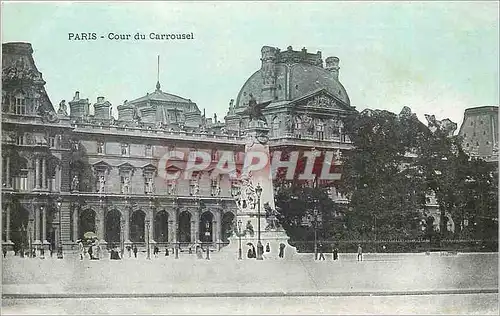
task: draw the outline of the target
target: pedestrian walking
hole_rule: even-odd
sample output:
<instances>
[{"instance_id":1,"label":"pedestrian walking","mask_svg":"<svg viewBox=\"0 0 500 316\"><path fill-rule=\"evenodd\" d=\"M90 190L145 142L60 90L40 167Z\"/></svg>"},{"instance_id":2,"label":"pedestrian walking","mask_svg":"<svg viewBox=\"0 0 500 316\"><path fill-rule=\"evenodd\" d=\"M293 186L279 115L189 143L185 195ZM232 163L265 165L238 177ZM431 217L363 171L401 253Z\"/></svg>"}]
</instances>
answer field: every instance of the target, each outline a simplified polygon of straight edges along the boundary
<instances>
[{"instance_id":1,"label":"pedestrian walking","mask_svg":"<svg viewBox=\"0 0 500 316\"><path fill-rule=\"evenodd\" d=\"M166 257L169 256L169 250L167 245L165 248L165 255Z\"/></svg>"},{"instance_id":2,"label":"pedestrian walking","mask_svg":"<svg viewBox=\"0 0 500 316\"><path fill-rule=\"evenodd\" d=\"M2 247L3 257L6 258L7 253L7 249L4 247Z\"/></svg>"},{"instance_id":3,"label":"pedestrian walking","mask_svg":"<svg viewBox=\"0 0 500 316\"><path fill-rule=\"evenodd\" d=\"M136 245L134 245L133 249L134 257L137 258L137 254L138 250Z\"/></svg>"},{"instance_id":4,"label":"pedestrian walking","mask_svg":"<svg viewBox=\"0 0 500 316\"><path fill-rule=\"evenodd\" d=\"M264 247L262 243L260 242L262 241L258 241L257 246L257 251L258 255L262 258L264 251Z\"/></svg>"},{"instance_id":5,"label":"pedestrian walking","mask_svg":"<svg viewBox=\"0 0 500 316\"><path fill-rule=\"evenodd\" d=\"M284 258L284 250L286 246L284 243L280 243L279 250L279 258Z\"/></svg>"},{"instance_id":6,"label":"pedestrian walking","mask_svg":"<svg viewBox=\"0 0 500 316\"><path fill-rule=\"evenodd\" d=\"M326 260L323 252L324 251L323 249L323 245L324 244L320 243L319 242L318 249L320 253L319 252L319 256L318 260Z\"/></svg>"},{"instance_id":7,"label":"pedestrian walking","mask_svg":"<svg viewBox=\"0 0 500 316\"><path fill-rule=\"evenodd\" d=\"M52 258L53 256L53 248L51 243L49 246L50 257Z\"/></svg>"},{"instance_id":8,"label":"pedestrian walking","mask_svg":"<svg viewBox=\"0 0 500 316\"><path fill-rule=\"evenodd\" d=\"M153 253L155 258L158 258L159 252L159 250L158 245L157 247L155 244Z\"/></svg>"},{"instance_id":9,"label":"pedestrian walking","mask_svg":"<svg viewBox=\"0 0 500 316\"><path fill-rule=\"evenodd\" d=\"M333 253L333 258L334 262L336 260L338 260L338 249L335 247L334 246Z\"/></svg>"},{"instance_id":10,"label":"pedestrian walking","mask_svg":"<svg viewBox=\"0 0 500 316\"><path fill-rule=\"evenodd\" d=\"M93 248L92 244L90 245L89 245L88 249L87 253L88 252L90 259L90 260L94 260L93 252Z\"/></svg>"},{"instance_id":11,"label":"pedestrian walking","mask_svg":"<svg viewBox=\"0 0 500 316\"><path fill-rule=\"evenodd\" d=\"M363 251L362 253L362 248L360 244L358 244L357 255L357 261L362 261Z\"/></svg>"},{"instance_id":12,"label":"pedestrian walking","mask_svg":"<svg viewBox=\"0 0 500 316\"><path fill-rule=\"evenodd\" d=\"M266 245L266 252L270 252L270 246L269 241Z\"/></svg>"},{"instance_id":13,"label":"pedestrian walking","mask_svg":"<svg viewBox=\"0 0 500 316\"><path fill-rule=\"evenodd\" d=\"M78 240L78 244L80 257L80 260L83 260L84 258L84 246L82 241L80 240Z\"/></svg>"}]
</instances>

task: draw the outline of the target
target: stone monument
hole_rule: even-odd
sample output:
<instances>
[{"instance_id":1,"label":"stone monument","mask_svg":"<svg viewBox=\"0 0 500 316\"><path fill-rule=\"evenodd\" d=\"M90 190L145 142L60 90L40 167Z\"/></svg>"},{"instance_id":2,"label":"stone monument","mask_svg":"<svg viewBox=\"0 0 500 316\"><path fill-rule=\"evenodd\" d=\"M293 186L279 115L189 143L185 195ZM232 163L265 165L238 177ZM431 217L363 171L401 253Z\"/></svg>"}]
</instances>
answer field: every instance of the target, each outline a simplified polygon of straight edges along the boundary
<instances>
[{"instance_id":1,"label":"stone monument","mask_svg":"<svg viewBox=\"0 0 500 316\"><path fill-rule=\"evenodd\" d=\"M297 252L296 248L288 244L289 238L277 219L277 212L275 207L274 190L272 179L269 148L267 144L269 129L265 121L261 119L260 110L271 102L254 104L256 111L251 109L252 103L248 104L251 119L246 130L245 161L239 182L240 186L235 198L238 210L234 225L233 233L229 240L229 245L221 249L220 253L230 256L234 259L238 259L240 236L241 235L242 260L250 260L247 256L248 250L253 247L257 249L259 237L262 245L266 248L263 254L263 260L279 258L279 251L281 243L285 245L284 254L285 259L293 257ZM255 157L267 157L264 165L260 167L260 162L254 162ZM247 229L249 225L253 228L253 234Z\"/></svg>"}]
</instances>

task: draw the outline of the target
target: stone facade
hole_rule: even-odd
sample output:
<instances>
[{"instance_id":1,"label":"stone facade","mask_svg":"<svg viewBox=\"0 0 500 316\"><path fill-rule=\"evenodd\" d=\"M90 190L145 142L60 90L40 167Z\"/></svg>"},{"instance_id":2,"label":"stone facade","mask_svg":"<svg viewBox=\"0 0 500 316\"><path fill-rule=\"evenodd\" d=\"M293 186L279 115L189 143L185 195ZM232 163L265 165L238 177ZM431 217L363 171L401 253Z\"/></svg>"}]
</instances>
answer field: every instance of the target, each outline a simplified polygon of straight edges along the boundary
<instances>
[{"instance_id":1,"label":"stone facade","mask_svg":"<svg viewBox=\"0 0 500 316\"><path fill-rule=\"evenodd\" d=\"M465 109L463 122L460 128L459 134L463 139L463 148L472 155L479 157L489 161L498 162L498 106L484 106Z\"/></svg>"}]
</instances>

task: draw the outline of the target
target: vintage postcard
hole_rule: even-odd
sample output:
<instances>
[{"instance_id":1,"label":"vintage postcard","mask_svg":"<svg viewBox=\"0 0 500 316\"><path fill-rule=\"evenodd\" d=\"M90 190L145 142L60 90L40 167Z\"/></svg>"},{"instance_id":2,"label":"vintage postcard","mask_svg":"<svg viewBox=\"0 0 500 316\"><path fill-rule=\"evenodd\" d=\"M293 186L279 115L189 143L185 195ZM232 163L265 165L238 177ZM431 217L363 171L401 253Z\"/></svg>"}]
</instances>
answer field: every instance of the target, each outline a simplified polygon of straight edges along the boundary
<instances>
[{"instance_id":1,"label":"vintage postcard","mask_svg":"<svg viewBox=\"0 0 500 316\"><path fill-rule=\"evenodd\" d=\"M498 135L499 77L499 3L490 1L428 2L281 1L277 2L202 1L198 2L29 2L3 1L2 6L1 200L2 210L2 315L200 314L229 315L262 314L498 314Z\"/></svg>"}]
</instances>

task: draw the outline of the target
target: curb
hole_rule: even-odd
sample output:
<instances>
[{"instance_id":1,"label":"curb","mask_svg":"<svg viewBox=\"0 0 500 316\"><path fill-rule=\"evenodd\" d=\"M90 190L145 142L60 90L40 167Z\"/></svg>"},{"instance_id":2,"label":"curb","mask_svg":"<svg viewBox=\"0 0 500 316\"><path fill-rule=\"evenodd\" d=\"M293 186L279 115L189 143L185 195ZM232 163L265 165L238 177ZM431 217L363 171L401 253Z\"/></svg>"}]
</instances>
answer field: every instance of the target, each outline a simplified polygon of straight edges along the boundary
<instances>
[{"instance_id":1,"label":"curb","mask_svg":"<svg viewBox=\"0 0 500 316\"><path fill-rule=\"evenodd\" d=\"M204 298L211 298L224 297L228 298L253 297L333 297L360 296L405 296L428 295L447 295L480 294L494 294L499 292L497 287L494 289L464 289L442 290L404 291L368 291L346 292L323 292L319 291L301 292L228 292L206 293L101 293L84 293L80 294L76 293L72 294L64 293L46 294L42 293L30 294L2 294L2 299L91 299L140 298L187 298L191 297Z\"/></svg>"}]
</instances>

